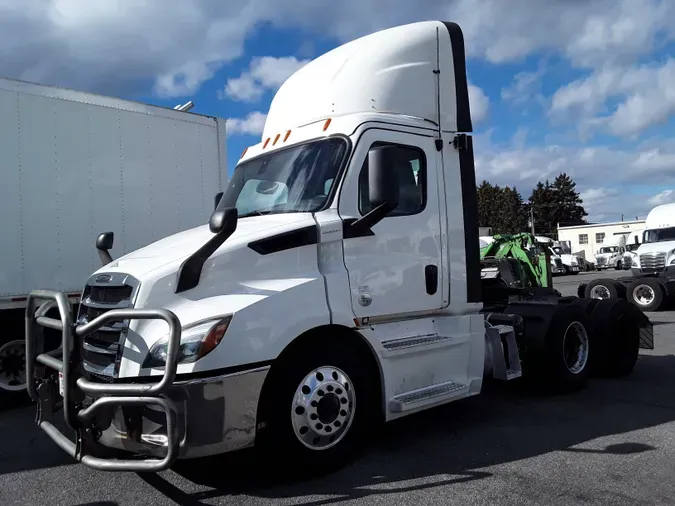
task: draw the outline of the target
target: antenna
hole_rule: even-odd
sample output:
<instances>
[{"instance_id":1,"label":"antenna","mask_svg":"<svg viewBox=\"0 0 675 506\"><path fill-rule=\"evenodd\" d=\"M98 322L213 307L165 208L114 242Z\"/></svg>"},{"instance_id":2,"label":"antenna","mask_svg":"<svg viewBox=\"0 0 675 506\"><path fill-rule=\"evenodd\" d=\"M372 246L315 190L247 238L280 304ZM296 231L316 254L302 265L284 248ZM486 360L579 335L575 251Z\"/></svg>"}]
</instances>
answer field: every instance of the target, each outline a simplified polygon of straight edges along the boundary
<instances>
[{"instance_id":1,"label":"antenna","mask_svg":"<svg viewBox=\"0 0 675 506\"><path fill-rule=\"evenodd\" d=\"M438 137L435 141L435 144L437 151L441 152L443 148L442 137L441 112L441 95L440 72L440 42L439 29L437 26L436 31L436 68L433 72L436 76L436 88L437 110L437 115Z\"/></svg>"}]
</instances>

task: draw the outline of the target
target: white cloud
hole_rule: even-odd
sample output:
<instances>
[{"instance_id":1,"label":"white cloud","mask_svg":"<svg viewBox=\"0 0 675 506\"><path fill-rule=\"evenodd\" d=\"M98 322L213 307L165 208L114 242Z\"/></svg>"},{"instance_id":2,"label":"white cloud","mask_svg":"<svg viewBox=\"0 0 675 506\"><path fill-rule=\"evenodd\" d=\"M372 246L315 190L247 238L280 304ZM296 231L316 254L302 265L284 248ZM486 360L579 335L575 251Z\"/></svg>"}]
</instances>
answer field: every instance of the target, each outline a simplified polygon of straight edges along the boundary
<instances>
[{"instance_id":1,"label":"white cloud","mask_svg":"<svg viewBox=\"0 0 675 506\"><path fill-rule=\"evenodd\" d=\"M145 90L148 79L156 82L155 91L164 96L191 94L222 65L242 55L245 39L257 28L265 23L284 28L304 28L321 35L346 40L384 27L426 19L449 19L458 21L464 30L469 56L484 57L493 62L517 61L537 51L559 50L576 65L595 66L609 62L630 62L650 52L657 41L672 39L675 4L667 0L643 0L637 9L633 0L598 0L592 1L542 0L482 0L480 9L475 8L475 0L429 0L393 5L387 0L346 0L339 2L248 0L229 0L225 2L173 2L168 9L165 0L138 0L134 2L92 2L85 0L24 0L20 2L0 0L0 74L10 77L117 94L132 90Z\"/></svg>"},{"instance_id":2,"label":"white cloud","mask_svg":"<svg viewBox=\"0 0 675 506\"><path fill-rule=\"evenodd\" d=\"M266 91L270 90L274 91L280 87L287 78L310 61L306 59L300 60L293 56L279 57L266 56L253 58L247 70L241 73L239 77L228 79L223 93L230 98L239 101L251 102L258 101Z\"/></svg>"},{"instance_id":3,"label":"white cloud","mask_svg":"<svg viewBox=\"0 0 675 506\"><path fill-rule=\"evenodd\" d=\"M656 206L664 204L667 204L675 202L675 190L669 189L661 192L657 194L650 198L648 202L652 206Z\"/></svg>"},{"instance_id":4,"label":"white cloud","mask_svg":"<svg viewBox=\"0 0 675 506\"><path fill-rule=\"evenodd\" d=\"M582 130L598 128L621 137L633 137L650 127L663 123L675 112L675 89L672 84L675 80L675 59L669 58L662 66L644 65L632 68L616 67L605 67L585 78L568 84L557 90L552 97L550 114L553 118L572 119L580 121L579 125ZM607 101L619 97L619 102L612 111L607 109Z\"/></svg>"},{"instance_id":5,"label":"white cloud","mask_svg":"<svg viewBox=\"0 0 675 506\"><path fill-rule=\"evenodd\" d=\"M261 135L264 128L266 118L266 114L261 112L256 111L249 113L245 118L229 118L227 121L227 135L234 135L239 134L244 135Z\"/></svg>"},{"instance_id":6,"label":"white cloud","mask_svg":"<svg viewBox=\"0 0 675 506\"><path fill-rule=\"evenodd\" d=\"M479 123L486 119L489 110L490 102L488 97L487 97L482 89L472 84L469 84L468 89L471 114L472 120L477 123Z\"/></svg>"},{"instance_id":7,"label":"white cloud","mask_svg":"<svg viewBox=\"0 0 675 506\"><path fill-rule=\"evenodd\" d=\"M658 149L651 148L651 143L644 143L635 149L614 148L601 145L581 146L560 145L534 146L525 145L523 131L516 133L510 144L493 144L490 132L475 137L475 156L478 181L486 179L495 184L516 186L524 198L528 198L531 190L539 180L552 180L561 172L565 172L575 180L591 219L598 220L603 216L618 221L623 213L627 217L644 216L652 206L653 193L626 198L626 188L649 185L675 185L675 139L662 144ZM661 195L661 200L675 195Z\"/></svg>"}]
</instances>

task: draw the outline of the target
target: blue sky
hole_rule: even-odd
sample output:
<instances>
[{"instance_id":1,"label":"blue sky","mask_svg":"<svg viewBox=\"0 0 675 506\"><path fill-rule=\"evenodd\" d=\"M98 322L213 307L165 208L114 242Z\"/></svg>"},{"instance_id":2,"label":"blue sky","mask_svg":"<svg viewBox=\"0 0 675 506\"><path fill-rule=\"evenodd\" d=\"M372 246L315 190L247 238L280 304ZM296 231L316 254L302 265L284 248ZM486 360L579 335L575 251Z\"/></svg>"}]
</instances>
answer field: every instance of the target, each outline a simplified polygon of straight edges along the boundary
<instances>
[{"instance_id":1,"label":"blue sky","mask_svg":"<svg viewBox=\"0 0 675 506\"><path fill-rule=\"evenodd\" d=\"M424 19L453 20L463 27L467 51L478 177L499 184L515 185L526 198L536 182L567 171L576 181L592 220L612 220L645 215L654 205L675 200L675 1L642 0L637 10L633 0L508 0L481 0L479 10L475 0L423 0L399 4L384 0L230 0L103 2L80 0L27 0L20 2L0 2L0 76L74 88L171 107L192 99L197 105L192 111L229 118L228 164L231 171L244 147L258 141L267 107L283 80L306 61L348 40L382 28Z\"/></svg>"}]
</instances>

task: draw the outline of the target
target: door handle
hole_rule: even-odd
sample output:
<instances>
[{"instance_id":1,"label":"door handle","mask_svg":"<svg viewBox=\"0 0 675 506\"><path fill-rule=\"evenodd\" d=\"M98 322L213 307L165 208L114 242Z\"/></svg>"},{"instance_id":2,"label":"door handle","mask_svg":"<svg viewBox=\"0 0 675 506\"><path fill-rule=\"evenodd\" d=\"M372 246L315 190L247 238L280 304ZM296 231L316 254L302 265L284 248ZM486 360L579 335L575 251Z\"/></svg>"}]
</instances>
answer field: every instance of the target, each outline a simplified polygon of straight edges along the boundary
<instances>
[{"instance_id":1,"label":"door handle","mask_svg":"<svg viewBox=\"0 0 675 506\"><path fill-rule=\"evenodd\" d=\"M425 267L425 281L427 294L433 295L437 292L438 286L438 266L431 264Z\"/></svg>"}]
</instances>

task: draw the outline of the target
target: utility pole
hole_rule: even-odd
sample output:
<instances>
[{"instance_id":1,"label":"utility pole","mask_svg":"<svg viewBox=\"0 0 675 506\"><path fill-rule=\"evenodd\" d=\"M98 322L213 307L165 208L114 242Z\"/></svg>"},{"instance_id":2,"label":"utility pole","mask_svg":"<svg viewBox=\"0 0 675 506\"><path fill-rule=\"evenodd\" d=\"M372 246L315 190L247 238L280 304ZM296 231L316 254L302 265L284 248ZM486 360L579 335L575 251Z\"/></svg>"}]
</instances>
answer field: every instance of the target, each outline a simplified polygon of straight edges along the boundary
<instances>
[{"instance_id":1,"label":"utility pole","mask_svg":"<svg viewBox=\"0 0 675 506\"><path fill-rule=\"evenodd\" d=\"M530 205L530 218L531 232L532 236L535 236L535 225L534 218L533 205Z\"/></svg>"}]
</instances>

